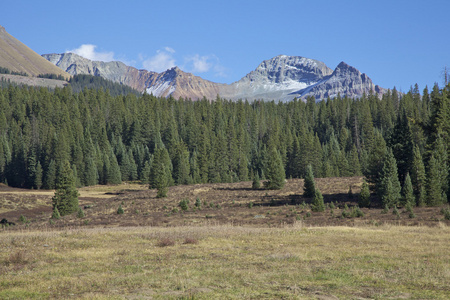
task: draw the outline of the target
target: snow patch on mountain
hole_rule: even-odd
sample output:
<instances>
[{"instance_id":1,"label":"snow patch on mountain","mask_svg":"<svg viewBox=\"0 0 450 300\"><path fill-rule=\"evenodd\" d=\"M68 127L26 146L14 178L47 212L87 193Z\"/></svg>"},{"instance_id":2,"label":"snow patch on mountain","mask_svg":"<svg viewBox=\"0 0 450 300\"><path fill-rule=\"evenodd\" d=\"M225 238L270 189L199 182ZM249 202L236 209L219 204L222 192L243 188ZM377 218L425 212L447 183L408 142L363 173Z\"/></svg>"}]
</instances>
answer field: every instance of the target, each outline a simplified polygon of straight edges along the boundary
<instances>
[{"instance_id":1,"label":"snow patch on mountain","mask_svg":"<svg viewBox=\"0 0 450 300\"><path fill-rule=\"evenodd\" d=\"M156 85L151 86L146 89L147 94L152 94L157 97L159 97L163 95L166 95L166 97L170 95L174 92L176 88L172 85L172 81L164 81L166 82L156 84Z\"/></svg>"}]
</instances>

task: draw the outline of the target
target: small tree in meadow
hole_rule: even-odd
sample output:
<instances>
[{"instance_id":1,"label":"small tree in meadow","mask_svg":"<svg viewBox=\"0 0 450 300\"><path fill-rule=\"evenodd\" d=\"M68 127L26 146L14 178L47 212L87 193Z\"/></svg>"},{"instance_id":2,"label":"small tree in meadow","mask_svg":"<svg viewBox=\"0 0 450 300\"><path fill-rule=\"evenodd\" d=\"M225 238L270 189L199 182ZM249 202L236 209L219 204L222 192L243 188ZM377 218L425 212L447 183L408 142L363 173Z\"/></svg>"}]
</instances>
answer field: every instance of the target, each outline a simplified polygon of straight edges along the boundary
<instances>
[{"instance_id":1,"label":"small tree in meadow","mask_svg":"<svg viewBox=\"0 0 450 300\"><path fill-rule=\"evenodd\" d=\"M311 198L315 196L316 192L314 177L313 171L311 165L308 165L306 175L304 181L304 191L303 196L309 198Z\"/></svg>"}]
</instances>

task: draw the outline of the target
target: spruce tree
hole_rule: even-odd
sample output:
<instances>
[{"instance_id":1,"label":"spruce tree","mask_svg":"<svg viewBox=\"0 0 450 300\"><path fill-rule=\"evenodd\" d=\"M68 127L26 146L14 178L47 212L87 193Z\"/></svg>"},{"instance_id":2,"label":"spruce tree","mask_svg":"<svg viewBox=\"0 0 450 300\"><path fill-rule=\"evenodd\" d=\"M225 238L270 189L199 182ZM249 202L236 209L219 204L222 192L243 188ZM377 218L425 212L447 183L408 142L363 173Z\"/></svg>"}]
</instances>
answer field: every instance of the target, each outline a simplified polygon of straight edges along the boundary
<instances>
[{"instance_id":1,"label":"spruce tree","mask_svg":"<svg viewBox=\"0 0 450 300\"><path fill-rule=\"evenodd\" d=\"M368 184L364 181L362 185L359 197L358 205L361 207L369 207L371 203L370 202L370 192Z\"/></svg>"},{"instance_id":2,"label":"spruce tree","mask_svg":"<svg viewBox=\"0 0 450 300\"><path fill-rule=\"evenodd\" d=\"M384 206L392 207L398 205L401 198L401 186L398 177L396 160L395 159L392 150L389 148L385 156L384 161L383 167L381 171L380 178L378 184L377 191L381 198L383 207Z\"/></svg>"},{"instance_id":3,"label":"spruce tree","mask_svg":"<svg viewBox=\"0 0 450 300\"><path fill-rule=\"evenodd\" d=\"M169 184L169 173L167 167L162 164L161 163L156 171L155 183L155 187L157 190L157 198L160 198L167 197L168 188Z\"/></svg>"},{"instance_id":4,"label":"spruce tree","mask_svg":"<svg viewBox=\"0 0 450 300\"><path fill-rule=\"evenodd\" d=\"M312 210L316 212L323 212L325 209L324 200L322 195L319 189L315 189L315 192L314 197L312 203Z\"/></svg>"},{"instance_id":5,"label":"spruce tree","mask_svg":"<svg viewBox=\"0 0 450 300\"><path fill-rule=\"evenodd\" d=\"M252 189L259 189L260 187L260 181L259 176L257 171L256 173L253 180L252 185Z\"/></svg>"},{"instance_id":6,"label":"spruce tree","mask_svg":"<svg viewBox=\"0 0 450 300\"><path fill-rule=\"evenodd\" d=\"M266 172L267 170L266 176L268 180L265 185L267 189L275 190L282 189L285 183L285 173L282 160L280 155L276 148L273 145L269 151L269 155L266 164Z\"/></svg>"},{"instance_id":7,"label":"spruce tree","mask_svg":"<svg viewBox=\"0 0 450 300\"><path fill-rule=\"evenodd\" d=\"M416 198L417 205L421 204L422 206L425 202L425 198L424 200L425 193L426 179L425 168L419 148L416 144L413 151L413 160L411 168L411 173L410 175L414 193Z\"/></svg>"},{"instance_id":8,"label":"spruce tree","mask_svg":"<svg viewBox=\"0 0 450 300\"><path fill-rule=\"evenodd\" d=\"M61 172L56 185L56 189L54 197L52 199L53 209L57 208L61 216L67 215L77 211L78 207L78 192L75 186L75 180L73 176L73 172L68 161L64 161Z\"/></svg>"},{"instance_id":9,"label":"spruce tree","mask_svg":"<svg viewBox=\"0 0 450 300\"><path fill-rule=\"evenodd\" d=\"M439 169L434 155L432 155L428 163L427 177L426 194L426 204L429 206L437 206L442 204L442 191L441 184L439 176Z\"/></svg>"},{"instance_id":10,"label":"spruce tree","mask_svg":"<svg viewBox=\"0 0 450 300\"><path fill-rule=\"evenodd\" d=\"M55 188L56 176L56 164L54 160L52 159L49 164L47 170L45 178L45 182L44 185L46 189L53 189Z\"/></svg>"},{"instance_id":11,"label":"spruce tree","mask_svg":"<svg viewBox=\"0 0 450 300\"><path fill-rule=\"evenodd\" d=\"M39 161L38 162L36 167L36 171L34 181L34 186L38 189L40 189L42 187L42 183L43 171L42 167Z\"/></svg>"},{"instance_id":12,"label":"spruce tree","mask_svg":"<svg viewBox=\"0 0 450 300\"><path fill-rule=\"evenodd\" d=\"M314 177L313 171L311 165L308 165L305 178L304 181L304 191L303 196L309 198L311 198L315 196L315 190L316 192Z\"/></svg>"},{"instance_id":13,"label":"spruce tree","mask_svg":"<svg viewBox=\"0 0 450 300\"><path fill-rule=\"evenodd\" d=\"M405 178L405 181L402 188L402 205L406 206L407 205L414 206L416 202L415 199L413 191L413 189L410 176L408 172Z\"/></svg>"},{"instance_id":14,"label":"spruce tree","mask_svg":"<svg viewBox=\"0 0 450 300\"><path fill-rule=\"evenodd\" d=\"M117 159L112 150L111 150L109 154L109 160L110 162L109 167L106 174L107 178L107 183L110 184L120 184L122 181L121 177L122 179L119 163L118 165Z\"/></svg>"}]
</instances>

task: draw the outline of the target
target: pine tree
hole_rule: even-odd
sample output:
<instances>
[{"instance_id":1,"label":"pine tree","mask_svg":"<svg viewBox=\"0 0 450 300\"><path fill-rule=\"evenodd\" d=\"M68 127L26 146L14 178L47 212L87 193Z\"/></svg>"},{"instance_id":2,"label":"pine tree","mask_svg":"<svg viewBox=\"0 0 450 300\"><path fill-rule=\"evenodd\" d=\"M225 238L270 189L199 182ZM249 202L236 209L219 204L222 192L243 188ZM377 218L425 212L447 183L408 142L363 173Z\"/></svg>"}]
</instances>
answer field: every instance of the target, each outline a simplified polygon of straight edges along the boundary
<instances>
[{"instance_id":1,"label":"pine tree","mask_svg":"<svg viewBox=\"0 0 450 300\"><path fill-rule=\"evenodd\" d=\"M253 180L252 185L252 189L259 189L260 187L260 181L259 176L257 171L256 173Z\"/></svg>"},{"instance_id":2,"label":"pine tree","mask_svg":"<svg viewBox=\"0 0 450 300\"><path fill-rule=\"evenodd\" d=\"M54 197L52 199L53 209L57 208L61 216L67 215L77 211L78 207L78 191L76 190L75 183L72 170L68 161L64 161L61 172L56 185L56 189Z\"/></svg>"},{"instance_id":3,"label":"pine tree","mask_svg":"<svg viewBox=\"0 0 450 300\"><path fill-rule=\"evenodd\" d=\"M52 214L51 219L60 219L61 216L57 207L56 206L53 210Z\"/></svg>"},{"instance_id":4,"label":"pine tree","mask_svg":"<svg viewBox=\"0 0 450 300\"><path fill-rule=\"evenodd\" d=\"M38 162L36 167L36 171L34 181L34 186L38 189L40 189L42 187L42 183L43 171L42 167L39 161Z\"/></svg>"},{"instance_id":5,"label":"pine tree","mask_svg":"<svg viewBox=\"0 0 450 300\"><path fill-rule=\"evenodd\" d=\"M109 184L119 184L122 182L121 175L120 167L117 161L117 159L112 150L112 148L109 154L109 159L110 163L107 172L106 176L108 185Z\"/></svg>"},{"instance_id":6,"label":"pine tree","mask_svg":"<svg viewBox=\"0 0 450 300\"><path fill-rule=\"evenodd\" d=\"M402 188L402 205L406 206L407 205L414 206L416 202L415 199L413 191L413 189L410 176L408 172L407 174Z\"/></svg>"},{"instance_id":7,"label":"pine tree","mask_svg":"<svg viewBox=\"0 0 450 300\"><path fill-rule=\"evenodd\" d=\"M54 160L52 159L49 164L47 170L45 178L45 182L44 185L46 189L53 189L55 188L56 176L56 164Z\"/></svg>"},{"instance_id":8,"label":"pine tree","mask_svg":"<svg viewBox=\"0 0 450 300\"><path fill-rule=\"evenodd\" d=\"M370 192L368 184L364 181L362 185L361 190L359 197L358 205L361 207L369 207L371 203L370 200Z\"/></svg>"},{"instance_id":9,"label":"pine tree","mask_svg":"<svg viewBox=\"0 0 450 300\"><path fill-rule=\"evenodd\" d=\"M419 147L416 145L413 151L413 159L410 176L417 204L423 205L425 202L424 196L425 196L426 177L424 164L422 158Z\"/></svg>"},{"instance_id":10,"label":"pine tree","mask_svg":"<svg viewBox=\"0 0 450 300\"><path fill-rule=\"evenodd\" d=\"M304 191L303 196L309 198L311 198L315 196L315 190L316 192L314 177L313 171L311 165L308 165L305 178L304 181Z\"/></svg>"},{"instance_id":11,"label":"pine tree","mask_svg":"<svg viewBox=\"0 0 450 300\"><path fill-rule=\"evenodd\" d=\"M269 152L269 156L266 165L266 175L268 180L264 186L268 189L276 190L278 189L282 189L285 183L285 173L282 160L280 155L276 148L272 146Z\"/></svg>"},{"instance_id":12,"label":"pine tree","mask_svg":"<svg viewBox=\"0 0 450 300\"><path fill-rule=\"evenodd\" d=\"M385 156L383 167L381 171L380 178L378 184L377 191L381 198L383 207L384 206L392 207L398 205L399 201L401 198L401 186L398 177L396 160L395 159L391 149L390 148Z\"/></svg>"},{"instance_id":13,"label":"pine tree","mask_svg":"<svg viewBox=\"0 0 450 300\"><path fill-rule=\"evenodd\" d=\"M314 197L312 203L312 210L316 212L323 212L325 209L324 200L320 190L316 189L315 188L315 192Z\"/></svg>"},{"instance_id":14,"label":"pine tree","mask_svg":"<svg viewBox=\"0 0 450 300\"><path fill-rule=\"evenodd\" d=\"M429 160L427 173L426 196L426 204L429 206L439 206L442 202L442 191L441 184L439 176L439 170L436 159L433 154Z\"/></svg>"}]
</instances>

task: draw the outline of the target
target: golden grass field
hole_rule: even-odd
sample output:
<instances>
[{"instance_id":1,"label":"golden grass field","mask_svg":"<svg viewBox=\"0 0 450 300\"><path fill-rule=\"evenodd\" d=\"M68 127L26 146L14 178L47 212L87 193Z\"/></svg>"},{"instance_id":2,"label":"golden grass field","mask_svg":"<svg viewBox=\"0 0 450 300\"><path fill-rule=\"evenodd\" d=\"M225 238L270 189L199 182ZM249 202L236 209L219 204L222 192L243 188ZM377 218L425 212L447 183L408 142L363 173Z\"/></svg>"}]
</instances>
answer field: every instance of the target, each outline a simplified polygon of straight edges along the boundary
<instances>
[{"instance_id":1,"label":"golden grass field","mask_svg":"<svg viewBox=\"0 0 450 300\"><path fill-rule=\"evenodd\" d=\"M293 225L283 228L257 228L217 225L194 227L182 226L170 228L153 227L89 228L40 231L0 231L0 299L44 299L48 298L115 299L450 299L450 229L444 225L440 227L410 227L396 226L364 227L304 227L300 221Z\"/></svg>"},{"instance_id":2,"label":"golden grass field","mask_svg":"<svg viewBox=\"0 0 450 300\"><path fill-rule=\"evenodd\" d=\"M0 228L0 299L323 299L450 299L450 222L440 213L441 207L414 207L416 217L411 219L401 207L399 215L382 214L378 204L363 209L365 216L358 218L344 218L340 215L345 206L356 206L357 196L349 197L348 190L351 185L354 193L358 194L362 177L315 179L322 192L328 207L324 213L312 212L302 196L303 180L291 179L281 191L251 190L251 182L220 184L205 184L171 187L167 198L157 199L155 190L150 190L144 185L126 183L115 186L93 186L80 189L80 205L85 208L86 217L79 219L75 214L50 222L52 191L35 191L11 188L0 184L0 217L16 223L17 225ZM182 211L178 205L181 198L190 200L188 211ZM116 212L120 204L126 212L120 216ZM201 209L194 206L195 198L201 199ZM19 222L19 216L26 216L27 222Z\"/></svg>"}]
</instances>

